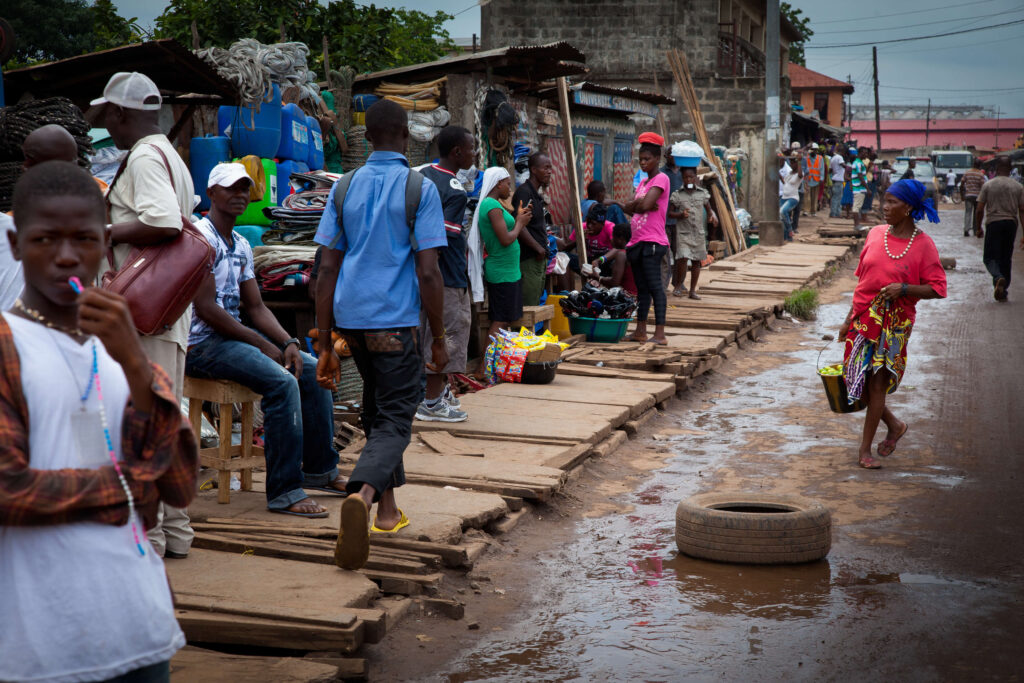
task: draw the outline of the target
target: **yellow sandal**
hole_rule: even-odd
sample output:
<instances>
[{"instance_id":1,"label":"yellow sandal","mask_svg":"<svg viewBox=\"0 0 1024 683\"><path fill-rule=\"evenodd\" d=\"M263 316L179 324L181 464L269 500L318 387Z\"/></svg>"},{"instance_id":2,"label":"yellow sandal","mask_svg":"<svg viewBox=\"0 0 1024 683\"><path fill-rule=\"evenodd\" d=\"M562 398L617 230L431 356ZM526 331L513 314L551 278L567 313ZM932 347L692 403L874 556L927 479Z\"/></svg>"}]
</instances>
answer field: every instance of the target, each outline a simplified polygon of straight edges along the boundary
<instances>
[{"instance_id":1,"label":"yellow sandal","mask_svg":"<svg viewBox=\"0 0 1024 683\"><path fill-rule=\"evenodd\" d=\"M371 528L371 532L386 533L392 533L396 532L410 524L410 520L406 516L403 511L399 507L400 518L399 522L391 529L381 529L376 526L376 516L374 522Z\"/></svg>"}]
</instances>

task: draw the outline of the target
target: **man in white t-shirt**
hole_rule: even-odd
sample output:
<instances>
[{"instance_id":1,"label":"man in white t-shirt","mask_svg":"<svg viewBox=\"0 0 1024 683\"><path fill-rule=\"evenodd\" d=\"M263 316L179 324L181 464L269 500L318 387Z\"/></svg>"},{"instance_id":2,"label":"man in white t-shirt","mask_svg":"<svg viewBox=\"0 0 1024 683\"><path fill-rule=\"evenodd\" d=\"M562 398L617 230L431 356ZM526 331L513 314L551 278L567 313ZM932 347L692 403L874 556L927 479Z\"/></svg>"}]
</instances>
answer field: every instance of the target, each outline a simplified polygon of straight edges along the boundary
<instances>
[{"instance_id":1,"label":"man in white t-shirt","mask_svg":"<svg viewBox=\"0 0 1024 683\"><path fill-rule=\"evenodd\" d=\"M952 201L957 182L957 177L955 171L952 169L948 169L946 176L946 196Z\"/></svg>"},{"instance_id":2,"label":"man in white t-shirt","mask_svg":"<svg viewBox=\"0 0 1024 683\"><path fill-rule=\"evenodd\" d=\"M191 216L196 200L189 170L161 130L158 119L162 100L157 84L139 72L120 72L112 76L105 87L103 97L92 101L92 106L102 106L104 124L118 148L130 150L110 185L107 195L115 264L119 268L133 246L155 244L172 239L182 230L182 216ZM166 333L142 337L142 344L149 358L162 367L172 380L176 396L181 400L183 388L186 345L192 310L190 306ZM168 558L185 558L195 536L186 511L165 508L160 509L160 521L149 538L159 554Z\"/></svg>"},{"instance_id":3,"label":"man in white t-shirt","mask_svg":"<svg viewBox=\"0 0 1024 683\"><path fill-rule=\"evenodd\" d=\"M832 182L832 192L830 208L830 217L840 217L841 213L841 203L845 178L845 173L846 165L845 160L841 153L841 148L837 146L834 153L829 162L829 166Z\"/></svg>"},{"instance_id":4,"label":"man in white t-shirt","mask_svg":"<svg viewBox=\"0 0 1024 683\"><path fill-rule=\"evenodd\" d=\"M169 660L186 642L176 620L163 562L146 542L144 526L154 523L159 500L184 508L195 494L199 452L191 428L181 413L166 373L147 359L123 298L92 286L77 294L70 280L93 283L104 260L107 244L103 199L93 178L72 163L51 160L30 169L19 179L14 192L15 237L13 255L23 264L24 290L14 307L0 315L0 572L0 681L99 681L123 677L135 681L169 680Z\"/></svg>"}]
</instances>

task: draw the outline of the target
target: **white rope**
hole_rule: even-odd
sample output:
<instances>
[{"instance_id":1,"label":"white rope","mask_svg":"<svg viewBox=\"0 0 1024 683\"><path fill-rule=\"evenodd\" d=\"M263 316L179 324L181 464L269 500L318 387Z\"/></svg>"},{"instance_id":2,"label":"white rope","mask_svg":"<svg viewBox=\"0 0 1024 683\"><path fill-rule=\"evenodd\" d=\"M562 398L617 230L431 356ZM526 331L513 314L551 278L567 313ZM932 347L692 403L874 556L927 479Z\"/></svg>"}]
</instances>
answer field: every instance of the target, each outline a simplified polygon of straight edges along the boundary
<instances>
[{"instance_id":1,"label":"white rope","mask_svg":"<svg viewBox=\"0 0 1024 683\"><path fill-rule=\"evenodd\" d=\"M241 39L228 49L212 48L194 51L196 55L216 68L219 74L237 87L242 103L256 105L267 100L272 83L278 83L282 88L297 87L303 91L300 99L318 98L320 93L316 83L316 74L308 69L309 48L303 43L293 42L264 45L253 39Z\"/></svg>"}]
</instances>

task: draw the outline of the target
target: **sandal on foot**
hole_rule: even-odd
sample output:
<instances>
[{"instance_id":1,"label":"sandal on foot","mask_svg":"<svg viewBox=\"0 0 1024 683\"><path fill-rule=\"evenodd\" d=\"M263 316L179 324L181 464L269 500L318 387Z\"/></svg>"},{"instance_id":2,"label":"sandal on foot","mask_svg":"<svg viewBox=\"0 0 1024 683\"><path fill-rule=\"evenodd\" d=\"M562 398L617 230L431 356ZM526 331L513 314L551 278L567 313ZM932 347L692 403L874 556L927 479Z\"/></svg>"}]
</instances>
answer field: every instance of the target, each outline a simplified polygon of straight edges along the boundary
<instances>
[{"instance_id":1,"label":"sandal on foot","mask_svg":"<svg viewBox=\"0 0 1024 683\"><path fill-rule=\"evenodd\" d=\"M330 486L304 485L301 487L305 490L315 491L345 497L349 495L347 491L334 488Z\"/></svg>"},{"instance_id":2,"label":"sandal on foot","mask_svg":"<svg viewBox=\"0 0 1024 683\"><path fill-rule=\"evenodd\" d=\"M682 298L687 292L685 288L677 288L672 292L673 296Z\"/></svg>"},{"instance_id":3,"label":"sandal on foot","mask_svg":"<svg viewBox=\"0 0 1024 683\"><path fill-rule=\"evenodd\" d=\"M384 533L394 533L407 526L410 524L410 520L406 516L403 511L399 508L400 518L399 522L391 529L382 529L377 527L377 518L375 517L374 522L371 528L371 532Z\"/></svg>"},{"instance_id":4,"label":"sandal on foot","mask_svg":"<svg viewBox=\"0 0 1024 683\"><path fill-rule=\"evenodd\" d=\"M368 508L366 504L360 496L349 496L342 502L340 526L334 554L335 564L342 569L354 570L362 568L368 560L369 551Z\"/></svg>"},{"instance_id":5,"label":"sandal on foot","mask_svg":"<svg viewBox=\"0 0 1024 683\"><path fill-rule=\"evenodd\" d=\"M690 299L696 300L700 300L701 298L700 296L695 293L691 291L688 295Z\"/></svg>"},{"instance_id":6,"label":"sandal on foot","mask_svg":"<svg viewBox=\"0 0 1024 683\"><path fill-rule=\"evenodd\" d=\"M881 462L877 460L872 456L868 455L859 459L859 466L866 469L878 469L882 468Z\"/></svg>"},{"instance_id":7,"label":"sandal on foot","mask_svg":"<svg viewBox=\"0 0 1024 683\"><path fill-rule=\"evenodd\" d=\"M325 518L329 516L329 512L325 510L321 512L300 512L287 509L268 508L270 512L282 514L286 514L301 517L314 519L321 518Z\"/></svg>"},{"instance_id":8,"label":"sandal on foot","mask_svg":"<svg viewBox=\"0 0 1024 683\"><path fill-rule=\"evenodd\" d=\"M904 429L894 438L890 439L888 438L884 440L878 445L877 450L878 455L885 457L891 455L894 451L899 440L907 431L909 427L905 422L904 424Z\"/></svg>"}]
</instances>

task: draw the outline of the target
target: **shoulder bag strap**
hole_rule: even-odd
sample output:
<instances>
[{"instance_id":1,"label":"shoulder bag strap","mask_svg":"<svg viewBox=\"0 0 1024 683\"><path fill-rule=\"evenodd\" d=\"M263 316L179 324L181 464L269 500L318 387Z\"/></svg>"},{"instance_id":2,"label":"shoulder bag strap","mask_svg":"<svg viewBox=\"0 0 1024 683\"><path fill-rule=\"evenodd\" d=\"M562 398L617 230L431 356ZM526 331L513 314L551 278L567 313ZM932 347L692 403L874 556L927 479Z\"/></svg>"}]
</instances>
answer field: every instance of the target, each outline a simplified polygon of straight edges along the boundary
<instances>
[{"instance_id":1,"label":"shoulder bag strap","mask_svg":"<svg viewBox=\"0 0 1024 683\"><path fill-rule=\"evenodd\" d=\"M342 176L337 182L335 186L333 202L336 214L336 222L338 227L338 231L334 239L327 246L330 248L335 248L342 235L344 230L343 219L343 207L346 195L354 175L358 168Z\"/></svg>"},{"instance_id":2,"label":"shoulder bag strap","mask_svg":"<svg viewBox=\"0 0 1024 683\"><path fill-rule=\"evenodd\" d=\"M416 215L422 198L422 188L425 177L419 172L410 167L405 190L405 208L406 220L410 233L410 241L413 251L418 251L418 244L415 234Z\"/></svg>"}]
</instances>

